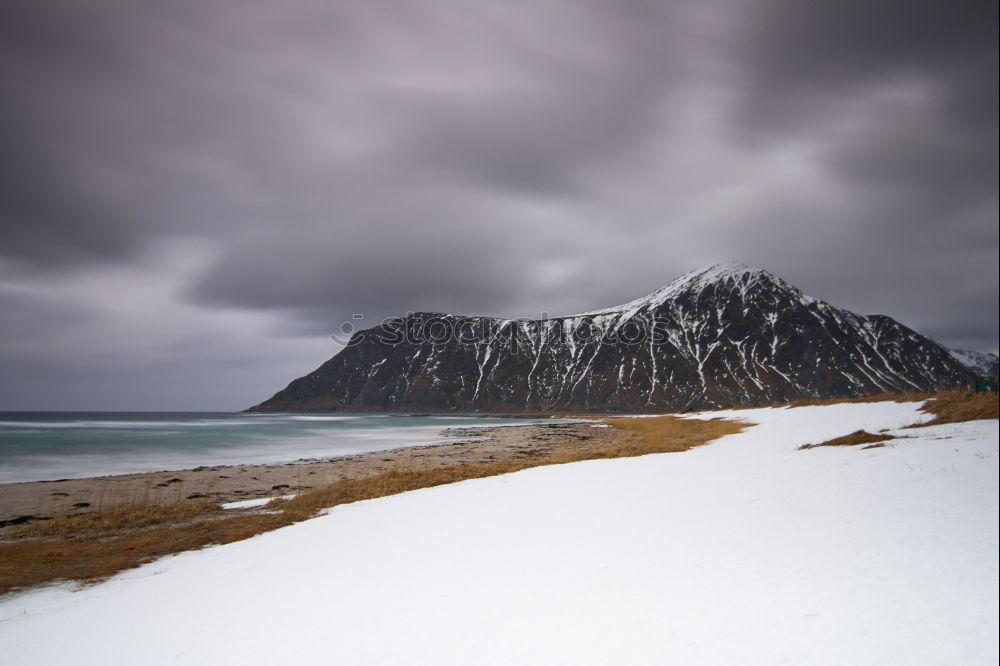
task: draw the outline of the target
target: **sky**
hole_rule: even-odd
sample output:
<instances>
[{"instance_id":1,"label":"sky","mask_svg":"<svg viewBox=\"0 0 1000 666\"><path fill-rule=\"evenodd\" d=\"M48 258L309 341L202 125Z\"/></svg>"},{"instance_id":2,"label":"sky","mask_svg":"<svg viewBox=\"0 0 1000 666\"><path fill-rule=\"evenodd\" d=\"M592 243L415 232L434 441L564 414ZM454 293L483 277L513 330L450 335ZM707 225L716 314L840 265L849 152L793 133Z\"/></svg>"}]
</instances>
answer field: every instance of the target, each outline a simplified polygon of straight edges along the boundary
<instances>
[{"instance_id":1,"label":"sky","mask_svg":"<svg viewBox=\"0 0 1000 666\"><path fill-rule=\"evenodd\" d=\"M769 270L819 299L864 314L886 314L951 348L998 351L998 131L997 3L983 0L384 0L219 0L0 0L0 410L236 410L258 403L339 351L330 334L415 310L535 318L603 308L642 296L689 271L732 260Z\"/></svg>"}]
</instances>

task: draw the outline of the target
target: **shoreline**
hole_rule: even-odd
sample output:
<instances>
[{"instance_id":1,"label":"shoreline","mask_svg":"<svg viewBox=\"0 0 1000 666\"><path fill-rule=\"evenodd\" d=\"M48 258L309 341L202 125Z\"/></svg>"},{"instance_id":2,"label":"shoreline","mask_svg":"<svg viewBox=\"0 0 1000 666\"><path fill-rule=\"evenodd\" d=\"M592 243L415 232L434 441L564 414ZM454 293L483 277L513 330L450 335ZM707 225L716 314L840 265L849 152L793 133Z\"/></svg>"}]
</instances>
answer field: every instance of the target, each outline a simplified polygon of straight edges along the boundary
<instances>
[{"instance_id":1,"label":"shoreline","mask_svg":"<svg viewBox=\"0 0 1000 666\"><path fill-rule=\"evenodd\" d=\"M532 458L569 449L579 450L606 445L614 436L610 428L596 428L593 422L447 428L443 434L456 442L399 448L321 460L303 460L279 464L215 466L69 479L0 483L0 529L33 521L131 505L161 505L184 500L208 500L221 503L252 499L279 497L329 485L337 480L362 478L394 469L413 470L514 459Z\"/></svg>"}]
</instances>

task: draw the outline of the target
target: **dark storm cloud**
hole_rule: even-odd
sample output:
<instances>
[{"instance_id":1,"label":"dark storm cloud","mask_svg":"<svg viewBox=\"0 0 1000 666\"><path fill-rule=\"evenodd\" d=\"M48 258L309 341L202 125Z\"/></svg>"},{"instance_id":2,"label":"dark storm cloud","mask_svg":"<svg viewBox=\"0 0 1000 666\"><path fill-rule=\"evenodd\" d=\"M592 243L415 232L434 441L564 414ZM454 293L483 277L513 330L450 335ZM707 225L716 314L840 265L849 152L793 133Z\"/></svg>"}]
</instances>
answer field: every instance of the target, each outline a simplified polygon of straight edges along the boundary
<instances>
[{"instance_id":1,"label":"dark storm cloud","mask_svg":"<svg viewBox=\"0 0 1000 666\"><path fill-rule=\"evenodd\" d=\"M60 270L82 263L127 258L145 233L140 208L128 202L126 192L114 192L102 178L117 152L118 161L131 150L122 146L130 140L126 126L117 122L127 111L114 105L115 89L122 95L131 82L141 82L141 73L124 41L104 38L110 23L103 6L41 2L33 3L5 2L0 5L3 17L0 21L0 74L4 83L5 98L0 113L4 150L0 162L0 223L5 241L0 252L15 261L30 266Z\"/></svg>"},{"instance_id":2,"label":"dark storm cloud","mask_svg":"<svg viewBox=\"0 0 1000 666\"><path fill-rule=\"evenodd\" d=\"M393 243L409 247L408 234L390 230L411 224L412 212L431 195L446 200L458 193L466 209L452 208L427 231L449 237L455 259L436 264L462 270L461 254L482 253L484 239L502 241L508 230L479 223L496 215L462 190L517 191L548 197L573 188L574 173L583 166L625 152L638 141L685 54L681 12L639 2L548 3L536 13L481 5L457 13L447 4L380 3L366 4L295 2L295 12L260 2L242 6L237 17L224 7L177 1L144 6L114 2L81 3L67 9L56 3L7 3L4 40L10 52L8 81L13 85L7 130L29 144L4 167L4 188L10 192L2 213L10 257L44 267L65 267L68 262L120 258L156 234L190 233L232 241L243 236L298 235L306 253L328 251L309 239L332 230L366 250L365 230L371 230L385 250L385 261L368 252L368 262L396 265ZM295 301L302 288L292 277L288 297ZM205 293L218 291L210 279Z\"/></svg>"},{"instance_id":3,"label":"dark storm cloud","mask_svg":"<svg viewBox=\"0 0 1000 666\"><path fill-rule=\"evenodd\" d=\"M435 229L433 225L419 225L401 215L396 221L403 228L395 229L390 225L373 225L396 237L390 242L373 238L350 240L331 232L322 252L304 252L300 241L271 238L235 242L198 282L191 297L205 304L237 304L244 307L279 310L298 309L300 315L314 319L319 333L332 331L334 325L355 313L366 314L367 321L416 309L441 311L458 308L473 312L485 302L494 308L514 306L519 295L510 285L518 280L505 272L517 249L499 239L488 254L468 250L476 241L461 229Z\"/></svg>"},{"instance_id":4,"label":"dark storm cloud","mask_svg":"<svg viewBox=\"0 0 1000 666\"><path fill-rule=\"evenodd\" d=\"M738 43L745 56L746 93L738 106L740 124L775 141L826 138L825 160L835 177L850 181L874 199L888 194L935 207L927 213L940 225L950 206L977 206L996 199L997 164L997 4L975 0L912 2L897 0L873 3L857 0L828 3L805 3L788 0L766 0L753 10L754 22ZM899 217L897 227L912 225L913 217Z\"/></svg>"},{"instance_id":5,"label":"dark storm cloud","mask_svg":"<svg viewBox=\"0 0 1000 666\"><path fill-rule=\"evenodd\" d=\"M766 132L782 131L785 139L802 140L803 134L828 138L820 163L829 166L831 178L846 182L869 208L865 223L917 238L964 239L970 249L997 236L985 220L995 214L997 171L997 4L970 0L957 2L866 2L806 3L776 0L762 4L756 29L748 31L748 76L751 86L742 121ZM978 219L971 224L961 222L971 210ZM788 121L802 133L789 132Z\"/></svg>"},{"instance_id":6,"label":"dark storm cloud","mask_svg":"<svg viewBox=\"0 0 1000 666\"><path fill-rule=\"evenodd\" d=\"M125 224L128 213L101 201L70 176L60 174L61 169L52 165L48 160L18 145L18 137L7 137L0 159L0 180L3 184L0 199L4 221L2 228L4 239L3 254L30 265L37 263L52 267L74 265L81 261L105 259L121 259L128 256L135 243Z\"/></svg>"},{"instance_id":7,"label":"dark storm cloud","mask_svg":"<svg viewBox=\"0 0 1000 666\"><path fill-rule=\"evenodd\" d=\"M529 38L506 46L524 49L507 56L508 63L516 68L521 80L493 88L455 94L404 92L404 97L388 102L402 107L413 123L394 152L416 168L443 168L459 180L470 178L481 186L544 194L574 189L574 171L594 162L605 162L632 151L648 132L652 116L670 95L672 83L683 95L682 77L689 39L682 30L683 14L650 4L625 2L580 4L582 19L562 24L557 20L529 28ZM546 31L558 31L560 37L551 43L545 39Z\"/></svg>"},{"instance_id":8,"label":"dark storm cloud","mask_svg":"<svg viewBox=\"0 0 1000 666\"><path fill-rule=\"evenodd\" d=\"M37 268L62 270L71 265L130 256L143 244L158 236L182 233L221 238L260 222L255 213L283 194L272 170L286 169L293 179L308 161L281 86L267 84L275 73L257 61L275 49L253 48L252 40L281 25L255 25L248 19L249 34L243 34L231 11L180 1L142 4L100 0L70 3L4 1L0 40L5 52L0 67L6 93L2 113L5 153L0 173L0 224L8 241L0 252Z\"/></svg>"},{"instance_id":9,"label":"dark storm cloud","mask_svg":"<svg viewBox=\"0 0 1000 666\"><path fill-rule=\"evenodd\" d=\"M926 198L951 205L964 200L973 205L996 198L997 164L997 4L977 0L912 2L897 0L873 3L859 0L825 3L805 3L792 0L766 0L753 9L754 20L737 43L745 58L746 93L737 107L739 123L777 141L829 136L826 160L837 177L903 190L909 198L931 192Z\"/></svg>"},{"instance_id":10,"label":"dark storm cloud","mask_svg":"<svg viewBox=\"0 0 1000 666\"><path fill-rule=\"evenodd\" d=\"M744 5L748 20L735 39L747 76L746 100L754 123L778 130L784 122L816 120L810 114L822 114L851 104L855 95L867 89L892 86L916 80L935 85L934 94L944 101L961 126L995 127L996 82L997 4L975 0L911 2L907 0L818 2L802 2L795 0L764 0Z\"/></svg>"},{"instance_id":11,"label":"dark storm cloud","mask_svg":"<svg viewBox=\"0 0 1000 666\"><path fill-rule=\"evenodd\" d=\"M535 317L606 306L645 294L687 270L736 259L772 270L835 305L891 315L950 344L996 348L997 4L981 2L706 0L702 2L623 0L513 0L509 2L266 0L241 2L0 0L0 133L0 286L21 318L4 333L20 355L67 343L68 338L27 335L71 314L96 349L129 322L102 294L76 289L76 307L54 297L59 285L94 278L100 292L120 283L140 310L146 299L162 299L163 318L205 336L221 335L214 313L243 311L271 324L224 347L208 339L194 356L211 368L210 352L242 350L256 360L265 344L283 349L322 337L359 312L371 320L418 309ZM151 336L132 361L163 365L163 348L196 343L193 336ZM33 306L20 288L39 285L50 301ZM85 373L66 364L62 376L70 386ZM269 377L246 403L274 388ZM156 330L146 318L135 330Z\"/></svg>"},{"instance_id":12,"label":"dark storm cloud","mask_svg":"<svg viewBox=\"0 0 1000 666\"><path fill-rule=\"evenodd\" d=\"M4 148L0 161L0 217L4 238L3 253L22 262L64 265L85 257L110 258L123 256L131 244L120 223L122 212L102 204L90 189L79 164L67 169L64 163L76 156L59 154L65 140L71 140L78 110L72 99L88 79L103 78L129 60L123 53L114 54L100 42L81 37L87 31L74 29L81 17L78 10L59 11L53 5L4 2L0 24L0 71L4 84L4 102L0 109L0 126ZM58 82L51 88L46 82Z\"/></svg>"}]
</instances>

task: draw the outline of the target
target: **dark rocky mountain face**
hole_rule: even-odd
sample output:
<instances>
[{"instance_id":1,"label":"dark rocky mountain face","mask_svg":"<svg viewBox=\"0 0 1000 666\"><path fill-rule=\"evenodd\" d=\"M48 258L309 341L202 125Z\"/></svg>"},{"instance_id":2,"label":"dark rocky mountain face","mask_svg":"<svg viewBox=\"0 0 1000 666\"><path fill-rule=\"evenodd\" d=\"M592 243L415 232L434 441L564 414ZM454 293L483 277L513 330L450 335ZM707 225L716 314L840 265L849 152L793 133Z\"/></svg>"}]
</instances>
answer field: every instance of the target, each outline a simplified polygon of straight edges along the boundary
<instances>
[{"instance_id":1,"label":"dark rocky mountain face","mask_svg":"<svg viewBox=\"0 0 1000 666\"><path fill-rule=\"evenodd\" d=\"M974 374L941 346L885 316L861 316L803 295L799 290L767 272L744 267L718 266L684 276L646 297L615 308L547 320L513 320L418 312L357 333L340 353L251 411L521 412L525 411L638 412L744 406L806 398L857 396L889 392L923 391L966 386L975 380Z\"/></svg>"}]
</instances>

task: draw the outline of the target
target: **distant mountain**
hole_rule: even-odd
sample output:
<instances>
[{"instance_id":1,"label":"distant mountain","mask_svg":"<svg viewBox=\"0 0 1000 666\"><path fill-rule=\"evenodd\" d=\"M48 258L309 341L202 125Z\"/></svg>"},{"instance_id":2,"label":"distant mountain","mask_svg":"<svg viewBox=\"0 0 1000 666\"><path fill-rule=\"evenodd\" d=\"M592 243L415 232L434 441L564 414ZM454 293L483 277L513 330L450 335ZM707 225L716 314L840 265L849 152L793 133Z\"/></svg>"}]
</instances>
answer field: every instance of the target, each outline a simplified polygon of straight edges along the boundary
<instances>
[{"instance_id":1,"label":"distant mountain","mask_svg":"<svg viewBox=\"0 0 1000 666\"><path fill-rule=\"evenodd\" d=\"M973 351L952 349L950 352L952 356L974 372L991 381L996 387L1000 371L1000 360L997 355L990 353L985 353Z\"/></svg>"},{"instance_id":2,"label":"distant mountain","mask_svg":"<svg viewBox=\"0 0 1000 666\"><path fill-rule=\"evenodd\" d=\"M462 412L559 411L628 412L695 409L764 404L804 398L858 396L888 392L925 391L969 385L976 376L944 348L884 315L861 316L802 294L800 290L768 272L741 266L722 265L685 275L645 297L614 308L542 320L517 320L420 312L356 333L341 352L310 374L296 380L251 411L395 411Z\"/></svg>"}]
</instances>

